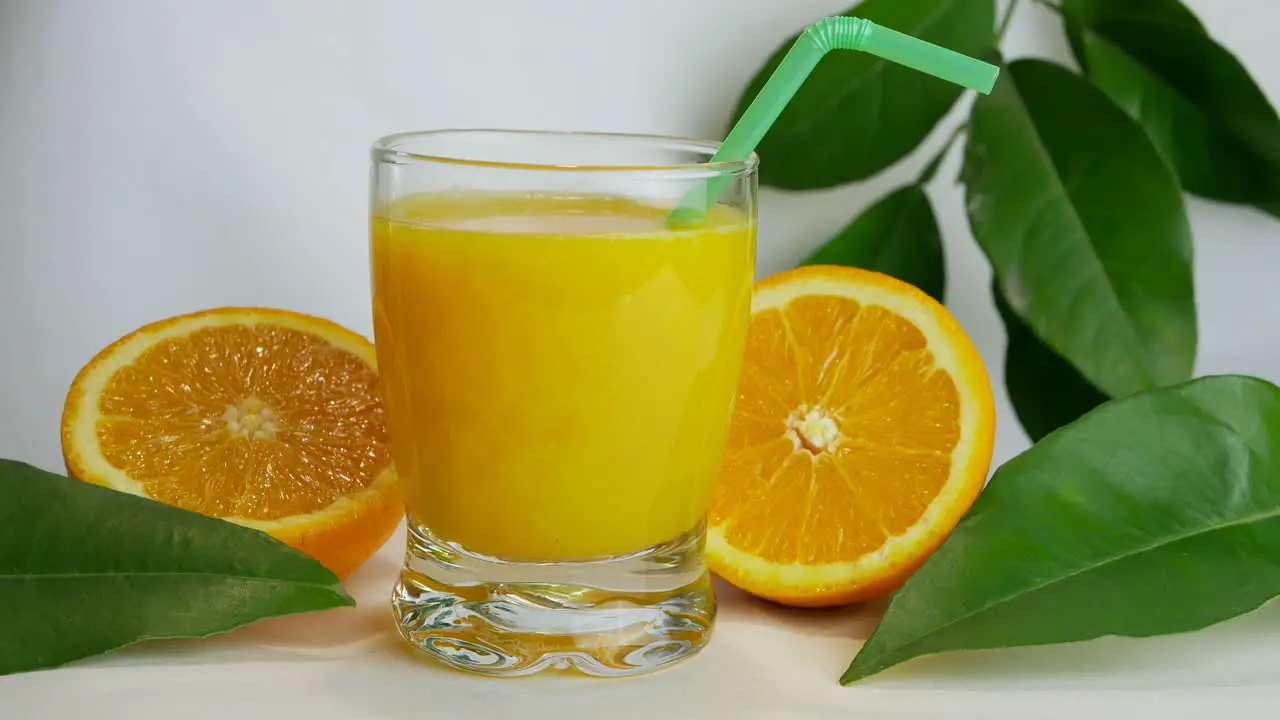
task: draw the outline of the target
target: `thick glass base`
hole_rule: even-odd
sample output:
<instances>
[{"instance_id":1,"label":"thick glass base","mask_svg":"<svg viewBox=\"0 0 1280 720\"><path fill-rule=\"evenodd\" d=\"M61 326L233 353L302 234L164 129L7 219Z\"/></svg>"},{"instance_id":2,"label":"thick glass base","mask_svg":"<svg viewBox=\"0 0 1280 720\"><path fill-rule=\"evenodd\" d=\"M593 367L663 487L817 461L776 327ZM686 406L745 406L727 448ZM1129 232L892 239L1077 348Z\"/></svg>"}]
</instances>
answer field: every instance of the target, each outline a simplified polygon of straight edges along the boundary
<instances>
[{"instance_id":1,"label":"thick glass base","mask_svg":"<svg viewBox=\"0 0 1280 720\"><path fill-rule=\"evenodd\" d=\"M627 556L582 562L514 562L476 555L439 539L410 522L406 562L392 600L400 633L415 649L454 668L493 676L522 676L549 669L577 671L592 676L630 676L658 670L696 654L709 640L716 608L710 578L702 559L702 526L674 541Z\"/></svg>"}]
</instances>

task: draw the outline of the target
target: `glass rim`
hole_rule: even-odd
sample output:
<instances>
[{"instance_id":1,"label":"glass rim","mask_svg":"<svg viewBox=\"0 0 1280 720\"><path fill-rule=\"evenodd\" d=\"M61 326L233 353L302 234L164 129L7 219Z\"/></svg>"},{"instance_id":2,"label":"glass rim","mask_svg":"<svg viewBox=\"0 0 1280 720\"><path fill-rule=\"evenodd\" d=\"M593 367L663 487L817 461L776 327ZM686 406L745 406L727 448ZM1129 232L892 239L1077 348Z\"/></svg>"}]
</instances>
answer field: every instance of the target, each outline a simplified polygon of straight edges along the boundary
<instances>
[{"instance_id":1,"label":"glass rim","mask_svg":"<svg viewBox=\"0 0 1280 720\"><path fill-rule=\"evenodd\" d=\"M395 133L381 137L372 144L371 153L375 161L402 164L415 162L510 170L561 172L624 173L666 173L686 171L736 177L756 171L759 159L755 151L744 160L664 164L559 164L485 160L446 153L415 152L396 145L414 138L488 134L528 138L594 139L604 141L625 141L643 143L666 149L704 154L710 158L719 150L721 142L657 134L587 131L535 130L495 128L442 128Z\"/></svg>"}]
</instances>

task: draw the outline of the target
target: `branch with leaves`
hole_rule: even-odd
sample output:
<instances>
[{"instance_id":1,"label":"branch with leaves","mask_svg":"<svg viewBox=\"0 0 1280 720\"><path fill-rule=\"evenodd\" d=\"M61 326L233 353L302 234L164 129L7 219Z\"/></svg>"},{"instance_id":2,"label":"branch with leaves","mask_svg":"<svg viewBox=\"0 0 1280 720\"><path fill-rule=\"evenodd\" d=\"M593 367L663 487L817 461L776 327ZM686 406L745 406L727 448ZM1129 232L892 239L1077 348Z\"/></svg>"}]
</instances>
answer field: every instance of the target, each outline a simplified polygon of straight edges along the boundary
<instances>
[{"instance_id":1,"label":"branch with leaves","mask_svg":"<svg viewBox=\"0 0 1280 720\"><path fill-rule=\"evenodd\" d=\"M1182 193L1255 207L1280 217L1280 119L1241 63L1177 0L1037 0L1054 11L1084 74L1041 59L1003 60L1002 80L991 95L977 99L968 118L913 183L880 199L803 262L860 266L899 277L942 299L945 293L944 244L925 188L955 139L966 137L962 178L971 230L994 269L994 298L1009 333L1006 384L1021 423L1035 441L1107 400L1191 379L1197 341L1191 234ZM871 178L916 150L964 94L959 88L872 57L838 53L825 59L760 144L762 184L795 191L828 188ZM998 19L995 0L868 0L847 12L970 55L999 58L999 37L1022 6L1015 0ZM789 39L751 82L737 105L740 115L781 58Z\"/></svg>"}]
</instances>

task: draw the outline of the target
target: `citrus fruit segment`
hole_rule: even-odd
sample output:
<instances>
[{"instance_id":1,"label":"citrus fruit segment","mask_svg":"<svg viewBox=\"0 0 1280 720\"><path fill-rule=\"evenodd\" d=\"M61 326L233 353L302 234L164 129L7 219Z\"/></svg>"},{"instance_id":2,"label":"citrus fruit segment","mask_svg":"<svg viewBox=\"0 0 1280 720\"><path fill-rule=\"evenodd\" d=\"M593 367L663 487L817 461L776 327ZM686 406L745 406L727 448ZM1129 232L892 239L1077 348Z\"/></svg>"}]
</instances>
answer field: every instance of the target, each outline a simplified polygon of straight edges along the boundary
<instances>
[{"instance_id":1,"label":"citrus fruit segment","mask_svg":"<svg viewBox=\"0 0 1280 720\"><path fill-rule=\"evenodd\" d=\"M818 266L786 271L761 281L755 289L747 350L724 463L711 506L706 553L711 569L730 583L763 598L798 606L828 606L870 599L894 590L938 547L973 502L985 482L993 448L995 417L990 384L980 357L958 323L940 304L910 285L881 274L851 268Z\"/></svg>"},{"instance_id":2,"label":"citrus fruit segment","mask_svg":"<svg viewBox=\"0 0 1280 720\"><path fill-rule=\"evenodd\" d=\"M221 308L168 319L142 327L104 349L76 375L66 399L62 420L62 447L68 472L73 477L262 530L312 556L343 577L370 557L394 531L403 512L390 459L373 347L365 338L328 321L279 309Z\"/></svg>"}]
</instances>

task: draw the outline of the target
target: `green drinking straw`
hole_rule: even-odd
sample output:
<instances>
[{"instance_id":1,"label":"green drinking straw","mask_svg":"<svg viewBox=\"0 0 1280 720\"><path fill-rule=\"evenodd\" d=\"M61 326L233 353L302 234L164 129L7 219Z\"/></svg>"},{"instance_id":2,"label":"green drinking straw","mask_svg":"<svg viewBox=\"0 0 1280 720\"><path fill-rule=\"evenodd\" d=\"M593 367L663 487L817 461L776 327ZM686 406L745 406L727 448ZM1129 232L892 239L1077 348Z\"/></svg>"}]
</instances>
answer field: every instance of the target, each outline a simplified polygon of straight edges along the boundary
<instances>
[{"instance_id":1,"label":"green drinking straw","mask_svg":"<svg viewBox=\"0 0 1280 720\"><path fill-rule=\"evenodd\" d=\"M805 29L756 97L727 136L710 162L737 162L748 157L823 56L831 50L859 50L985 94L991 92L999 73L999 68L990 64L873 23L865 19L841 16L824 18ZM729 177L717 176L690 189L668 219L668 226L678 226L697 221L713 205L730 181Z\"/></svg>"}]
</instances>

